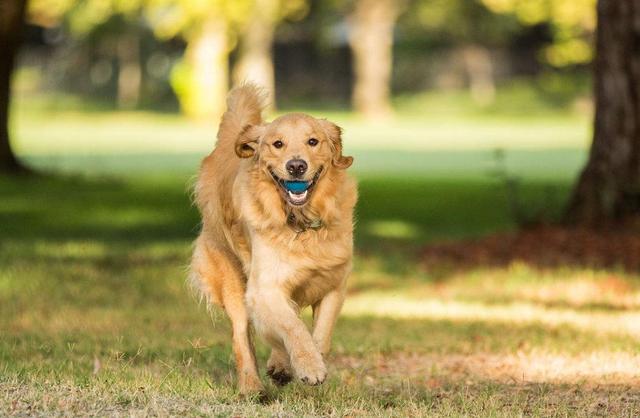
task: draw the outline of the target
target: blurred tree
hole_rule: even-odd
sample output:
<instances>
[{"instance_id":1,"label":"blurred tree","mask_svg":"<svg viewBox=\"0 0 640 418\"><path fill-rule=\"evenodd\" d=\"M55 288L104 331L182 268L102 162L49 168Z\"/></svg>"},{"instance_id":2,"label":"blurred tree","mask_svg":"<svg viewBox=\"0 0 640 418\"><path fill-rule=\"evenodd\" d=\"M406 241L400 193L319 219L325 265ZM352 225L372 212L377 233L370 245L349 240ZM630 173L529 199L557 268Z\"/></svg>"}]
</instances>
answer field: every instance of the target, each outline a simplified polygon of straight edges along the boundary
<instances>
[{"instance_id":1,"label":"blurred tree","mask_svg":"<svg viewBox=\"0 0 640 418\"><path fill-rule=\"evenodd\" d=\"M494 61L491 50L509 47L509 42L522 30L522 26L513 16L505 14L497 14L488 9L482 0L420 0L411 2L408 11L399 22L405 37L428 39L432 42L443 44L453 51L452 57L463 66L472 99L479 105L488 105L494 100L496 87L494 78L495 74Z\"/></svg>"},{"instance_id":2,"label":"blurred tree","mask_svg":"<svg viewBox=\"0 0 640 418\"><path fill-rule=\"evenodd\" d=\"M286 18L297 20L302 18L308 13L308 5L306 0L253 0L249 2L251 9L246 20L239 25L239 40L238 57L233 69L233 80L236 85L246 81L252 81L265 88L270 96L270 106L275 109L275 80L272 53L273 40L276 27L279 22Z\"/></svg>"},{"instance_id":3,"label":"blurred tree","mask_svg":"<svg viewBox=\"0 0 640 418\"><path fill-rule=\"evenodd\" d=\"M524 24L533 25L544 23L550 23L553 35L553 43L544 49L544 59L552 65L560 67L575 64L588 63L592 57L591 38L595 28L596 20L595 6L596 0L481 0L491 10L497 13L514 13ZM634 0L625 0L630 3Z\"/></svg>"},{"instance_id":4,"label":"blurred tree","mask_svg":"<svg viewBox=\"0 0 640 418\"><path fill-rule=\"evenodd\" d=\"M61 0L57 1L43 0L31 0L28 11L29 21L44 27L52 27L62 23L66 25L71 33L77 36L86 36L95 28L99 26L110 26L111 33L116 39L114 53L118 61L117 95L118 105L123 108L136 107L139 100L142 77L142 68L140 56L140 29L142 17L142 10L145 0Z\"/></svg>"},{"instance_id":5,"label":"blurred tree","mask_svg":"<svg viewBox=\"0 0 640 418\"><path fill-rule=\"evenodd\" d=\"M135 107L139 104L142 76L142 68L140 54L140 38L138 34L135 30L127 30L119 37L116 48L119 65L118 70L118 85L117 94L118 104L120 108L131 108Z\"/></svg>"},{"instance_id":6,"label":"blurred tree","mask_svg":"<svg viewBox=\"0 0 640 418\"><path fill-rule=\"evenodd\" d=\"M640 58L638 50L640 35L640 6L636 0L599 0L597 8L598 23L596 33L595 81L595 115L594 136L589 159L577 183L566 215L569 222L596 225L623 220L630 216L640 214Z\"/></svg>"},{"instance_id":7,"label":"blurred tree","mask_svg":"<svg viewBox=\"0 0 640 418\"><path fill-rule=\"evenodd\" d=\"M391 112L390 97L390 84L393 61L393 40L395 24L399 16L406 6L406 0L355 0L349 18L350 29L349 41L354 61L354 72L355 76L352 101L356 110L369 118L387 117Z\"/></svg>"},{"instance_id":8,"label":"blurred tree","mask_svg":"<svg viewBox=\"0 0 640 418\"><path fill-rule=\"evenodd\" d=\"M163 38L169 38L179 35L183 37L187 43L184 56L180 63L174 67L172 74L172 85L179 99L182 109L188 116L204 119L217 119L224 111L226 95L229 83L228 68L229 53L232 48L231 30L249 14L250 4L245 0L148 0L150 4L147 10L148 17L157 35Z\"/></svg>"},{"instance_id":9,"label":"blurred tree","mask_svg":"<svg viewBox=\"0 0 640 418\"><path fill-rule=\"evenodd\" d=\"M13 173L24 172L27 170L17 159L11 147L10 138L8 129L11 85L11 78L15 65L15 60L20 42L26 7L26 0L3 0L0 4L0 171Z\"/></svg>"},{"instance_id":10,"label":"blurred tree","mask_svg":"<svg viewBox=\"0 0 640 418\"><path fill-rule=\"evenodd\" d=\"M43 26L52 26L65 19L72 33L84 35L97 25L105 23L114 15L127 17L129 24L120 28L116 51L119 62L118 99L123 106L129 106L138 99L142 69L140 64L139 41L135 30L136 22L144 21L151 26L158 37L166 40L180 36L186 41L187 45L183 58L172 70L171 83L184 112L191 117L212 119L219 117L224 109L228 83L228 55L233 46L233 30L250 15L252 0L55 0L34 0L29 10L31 19Z\"/></svg>"}]
</instances>

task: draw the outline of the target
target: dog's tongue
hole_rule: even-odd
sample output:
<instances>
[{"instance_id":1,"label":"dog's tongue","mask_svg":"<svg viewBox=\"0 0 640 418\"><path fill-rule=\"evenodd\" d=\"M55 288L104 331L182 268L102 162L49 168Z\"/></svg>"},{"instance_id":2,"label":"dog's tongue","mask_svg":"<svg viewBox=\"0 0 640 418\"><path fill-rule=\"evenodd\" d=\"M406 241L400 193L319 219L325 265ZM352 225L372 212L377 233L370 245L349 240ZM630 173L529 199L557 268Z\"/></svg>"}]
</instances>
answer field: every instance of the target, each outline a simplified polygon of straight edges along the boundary
<instances>
[{"instance_id":1,"label":"dog's tongue","mask_svg":"<svg viewBox=\"0 0 640 418\"><path fill-rule=\"evenodd\" d=\"M284 185L287 190L295 194L300 194L304 192L309 188L310 182L304 181L284 181Z\"/></svg>"}]
</instances>

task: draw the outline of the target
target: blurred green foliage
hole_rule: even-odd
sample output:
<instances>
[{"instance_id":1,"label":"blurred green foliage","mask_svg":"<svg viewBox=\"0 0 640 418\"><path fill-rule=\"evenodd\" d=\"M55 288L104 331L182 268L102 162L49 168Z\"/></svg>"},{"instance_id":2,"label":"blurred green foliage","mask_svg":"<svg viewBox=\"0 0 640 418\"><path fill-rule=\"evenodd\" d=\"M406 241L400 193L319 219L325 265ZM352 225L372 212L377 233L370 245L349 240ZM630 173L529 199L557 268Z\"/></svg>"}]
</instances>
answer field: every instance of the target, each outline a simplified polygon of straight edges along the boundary
<instances>
[{"instance_id":1,"label":"blurred green foliage","mask_svg":"<svg viewBox=\"0 0 640 418\"><path fill-rule=\"evenodd\" d=\"M483 45L487 47L503 46L511 43L511 38L521 32L522 28L517 19L510 15L494 13L480 1L476 0L418 0L411 3L410 8L400 22L401 30L410 31L437 38L452 45L470 43Z\"/></svg>"},{"instance_id":2,"label":"blurred green foliage","mask_svg":"<svg viewBox=\"0 0 640 418\"><path fill-rule=\"evenodd\" d=\"M300 19L307 11L307 0L102 0L34 0L29 3L29 21L44 27L64 26L74 37L81 39L96 35L96 29L101 28L116 37L126 35L138 26L150 29L160 41L182 39L186 44L183 57L174 64L170 79L171 84L184 112L193 117L219 116L223 110L228 80L226 75L229 53L237 46L239 33L250 17L253 9L260 8L263 19L277 22L286 18ZM138 53L134 53L131 60L139 60ZM112 24L115 22L124 22L126 26Z\"/></svg>"},{"instance_id":3,"label":"blurred green foliage","mask_svg":"<svg viewBox=\"0 0 640 418\"><path fill-rule=\"evenodd\" d=\"M528 25L535 25L548 22L552 29L554 42L543 50L543 58L556 67L588 62L592 58L593 50L590 42L596 25L596 0L482 0L491 10L497 13L509 13L517 16L519 20Z\"/></svg>"},{"instance_id":4,"label":"blurred green foliage","mask_svg":"<svg viewBox=\"0 0 640 418\"><path fill-rule=\"evenodd\" d=\"M284 98L278 97L279 103L311 96L314 100L338 97L337 90L348 96L349 84L353 82L347 41L351 30L350 15L356 0L294 0L209 0L32 0L30 4L29 21L45 29L45 37L55 38L53 52L41 55L43 60L61 60L43 68L42 85L85 95L93 91L103 99L115 96L121 74L114 74L130 64L126 60L138 61L142 75L138 106L171 109L177 106L176 99L187 114L213 114L221 111L228 78L226 72L240 60L240 42L257 8L260 18L276 27L274 41L278 46L272 55L282 62L276 62L278 88L282 88ZM582 88L586 64L592 55L590 43L595 23L595 0L414 0L404 2L395 32L393 92L412 93L441 87L460 89L473 82L474 72L484 72L485 83L496 84L514 77L530 77L533 82L560 67L568 69L561 82L561 88ZM138 59L133 51L127 59L126 51L131 42L139 42ZM484 59L490 67L484 69L473 66ZM490 93L485 103L492 104L493 97ZM128 44L121 41L126 37L133 38Z\"/></svg>"}]
</instances>

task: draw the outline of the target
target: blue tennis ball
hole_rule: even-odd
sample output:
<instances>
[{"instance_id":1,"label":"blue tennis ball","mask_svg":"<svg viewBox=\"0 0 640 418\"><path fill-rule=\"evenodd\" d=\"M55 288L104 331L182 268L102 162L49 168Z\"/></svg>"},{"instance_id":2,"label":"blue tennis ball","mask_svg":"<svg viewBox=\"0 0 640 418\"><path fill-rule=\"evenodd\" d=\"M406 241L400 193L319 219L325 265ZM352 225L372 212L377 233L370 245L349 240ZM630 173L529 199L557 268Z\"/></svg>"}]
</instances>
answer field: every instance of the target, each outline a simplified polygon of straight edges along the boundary
<instances>
[{"instance_id":1,"label":"blue tennis ball","mask_svg":"<svg viewBox=\"0 0 640 418\"><path fill-rule=\"evenodd\" d=\"M309 186L309 182L305 181L284 181L285 188L289 191L296 193L301 193L308 189Z\"/></svg>"}]
</instances>

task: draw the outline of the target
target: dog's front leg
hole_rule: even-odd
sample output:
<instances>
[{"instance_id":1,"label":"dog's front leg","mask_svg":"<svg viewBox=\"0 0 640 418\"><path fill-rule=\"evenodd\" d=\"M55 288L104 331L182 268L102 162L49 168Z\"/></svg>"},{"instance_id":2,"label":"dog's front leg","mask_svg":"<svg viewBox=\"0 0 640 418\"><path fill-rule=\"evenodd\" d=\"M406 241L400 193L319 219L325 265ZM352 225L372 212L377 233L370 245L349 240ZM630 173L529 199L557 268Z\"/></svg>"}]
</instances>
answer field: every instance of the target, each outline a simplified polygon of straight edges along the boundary
<instances>
[{"instance_id":1,"label":"dog's front leg","mask_svg":"<svg viewBox=\"0 0 640 418\"><path fill-rule=\"evenodd\" d=\"M299 310L290 297L269 278L261 277L253 277L249 280L247 292L247 302L255 328L259 334L265 338L276 349L285 349L289 356L291 365L295 374L301 381L310 385L322 384L326 377L326 368L321 355L316 346L306 326L299 316Z\"/></svg>"}]
</instances>

